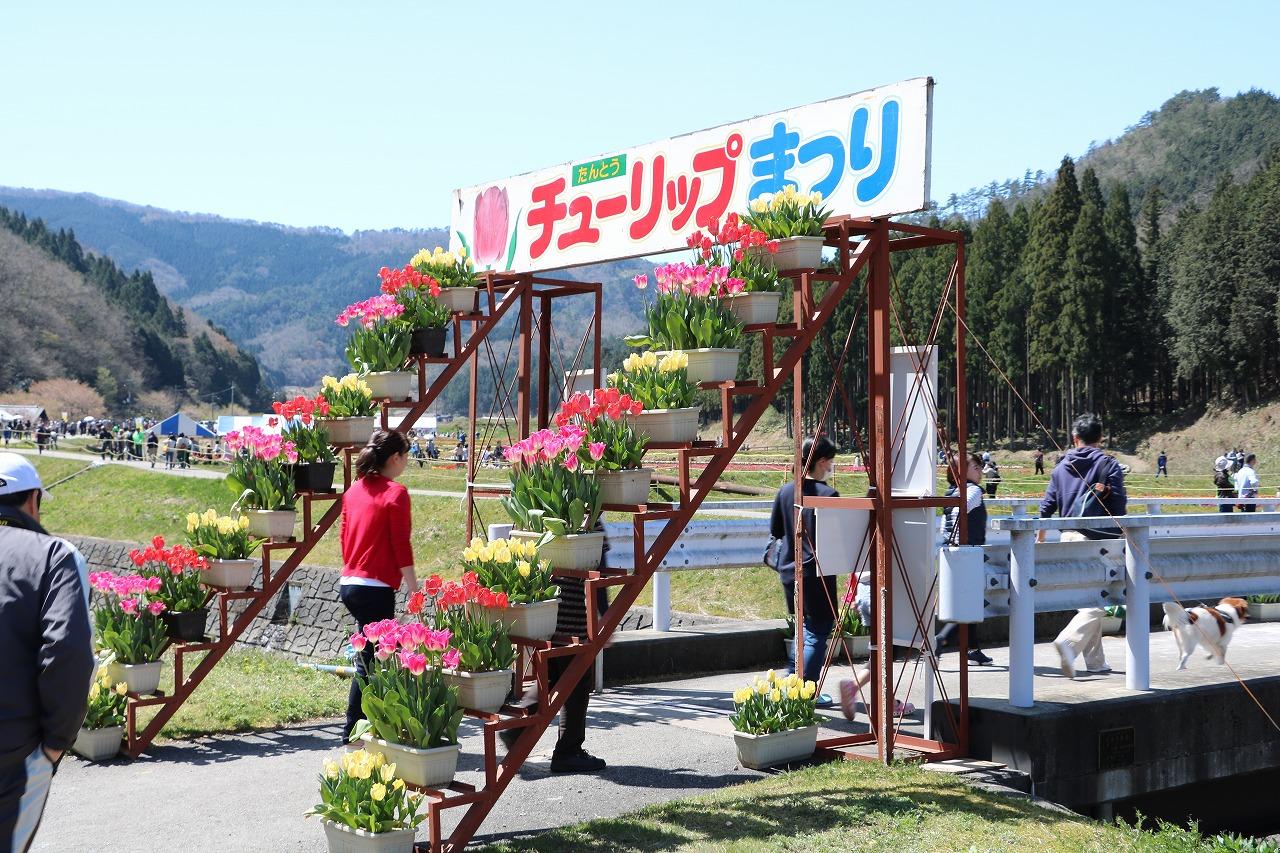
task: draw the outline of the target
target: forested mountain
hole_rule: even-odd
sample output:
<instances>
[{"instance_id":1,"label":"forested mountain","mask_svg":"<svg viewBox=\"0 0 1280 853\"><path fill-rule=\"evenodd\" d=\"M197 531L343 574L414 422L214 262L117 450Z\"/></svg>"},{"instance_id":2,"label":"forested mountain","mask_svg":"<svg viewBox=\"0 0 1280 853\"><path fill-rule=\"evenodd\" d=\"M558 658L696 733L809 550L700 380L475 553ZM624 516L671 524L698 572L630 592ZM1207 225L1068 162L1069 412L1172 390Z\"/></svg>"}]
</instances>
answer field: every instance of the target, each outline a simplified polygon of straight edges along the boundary
<instances>
[{"instance_id":1,"label":"forested mountain","mask_svg":"<svg viewBox=\"0 0 1280 853\"><path fill-rule=\"evenodd\" d=\"M235 384L238 405L261 406L271 399L255 357L239 349L198 315L173 306L157 289L150 273L138 271L127 274L109 258L86 253L71 230L51 231L42 221L0 207L0 293L4 294L4 311L0 313L0 334L7 343L0 350L0 391L21 391L42 380L68 378L96 388L108 409L127 413L125 403L149 391L168 391L172 399L223 392ZM220 399L231 403L230 393Z\"/></svg>"}]
</instances>

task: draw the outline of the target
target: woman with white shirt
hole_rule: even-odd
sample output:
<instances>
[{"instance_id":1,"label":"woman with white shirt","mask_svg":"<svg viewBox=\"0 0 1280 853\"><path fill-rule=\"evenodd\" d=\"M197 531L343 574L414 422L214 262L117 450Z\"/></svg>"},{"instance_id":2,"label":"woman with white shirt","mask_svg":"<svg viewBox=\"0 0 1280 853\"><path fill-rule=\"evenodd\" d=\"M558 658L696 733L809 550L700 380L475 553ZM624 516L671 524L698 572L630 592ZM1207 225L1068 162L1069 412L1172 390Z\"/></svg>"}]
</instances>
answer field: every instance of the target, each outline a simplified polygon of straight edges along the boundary
<instances>
[{"instance_id":1,"label":"woman with white shirt","mask_svg":"<svg viewBox=\"0 0 1280 853\"><path fill-rule=\"evenodd\" d=\"M1235 473L1234 482L1238 497L1242 499L1248 498L1256 499L1259 493L1260 481L1256 471L1256 455L1251 453L1245 456L1243 466ZM1256 512L1257 505L1253 503L1240 503L1241 512Z\"/></svg>"}]
</instances>

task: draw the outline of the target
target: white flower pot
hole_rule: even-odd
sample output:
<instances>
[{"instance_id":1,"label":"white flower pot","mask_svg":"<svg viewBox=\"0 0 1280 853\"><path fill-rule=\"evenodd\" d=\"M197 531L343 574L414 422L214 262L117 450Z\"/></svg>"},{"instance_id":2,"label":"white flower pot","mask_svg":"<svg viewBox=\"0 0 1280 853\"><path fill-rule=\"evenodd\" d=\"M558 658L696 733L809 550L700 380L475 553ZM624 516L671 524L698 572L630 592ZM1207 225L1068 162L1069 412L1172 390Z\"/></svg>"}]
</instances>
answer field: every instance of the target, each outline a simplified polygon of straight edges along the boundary
<instances>
[{"instance_id":1,"label":"white flower pot","mask_svg":"<svg viewBox=\"0 0 1280 853\"><path fill-rule=\"evenodd\" d=\"M742 350L735 348L700 348L691 350L679 350L688 357L687 376L690 383L719 382L729 381L736 378L739 360ZM656 355L659 359L673 351L656 351Z\"/></svg>"},{"instance_id":2,"label":"white flower pot","mask_svg":"<svg viewBox=\"0 0 1280 853\"><path fill-rule=\"evenodd\" d=\"M567 400L575 393L591 393L595 388L595 373L593 369L566 371L564 375L565 379L563 398Z\"/></svg>"},{"instance_id":3,"label":"white flower pot","mask_svg":"<svg viewBox=\"0 0 1280 853\"><path fill-rule=\"evenodd\" d=\"M90 761L104 761L113 758L121 751L124 726L112 726L98 729L80 728L72 748L77 754Z\"/></svg>"},{"instance_id":4,"label":"white flower pot","mask_svg":"<svg viewBox=\"0 0 1280 853\"><path fill-rule=\"evenodd\" d=\"M418 377L416 372L406 371L381 371L363 374L361 378L369 385L374 400L386 398L397 401L415 399Z\"/></svg>"},{"instance_id":5,"label":"white flower pot","mask_svg":"<svg viewBox=\"0 0 1280 853\"><path fill-rule=\"evenodd\" d=\"M457 687L459 703L463 708L490 713L496 713L506 701L511 692L513 674L511 668L498 671L472 672L460 670L443 670L443 676L446 684Z\"/></svg>"},{"instance_id":6,"label":"white flower pot","mask_svg":"<svg viewBox=\"0 0 1280 853\"><path fill-rule=\"evenodd\" d=\"M1280 622L1280 603L1249 603L1249 621L1262 622Z\"/></svg>"},{"instance_id":7,"label":"white flower pot","mask_svg":"<svg viewBox=\"0 0 1280 853\"><path fill-rule=\"evenodd\" d=\"M546 640L551 638L555 632L558 616L559 598L546 601L511 604L506 608L485 608L485 614L495 622L501 622L511 636L534 640Z\"/></svg>"},{"instance_id":8,"label":"white flower pot","mask_svg":"<svg viewBox=\"0 0 1280 853\"><path fill-rule=\"evenodd\" d=\"M323 823L329 853L413 853L416 833L415 827L374 834L362 829L354 829L325 819Z\"/></svg>"},{"instance_id":9,"label":"white flower pot","mask_svg":"<svg viewBox=\"0 0 1280 853\"><path fill-rule=\"evenodd\" d=\"M777 323L781 293L763 291L737 294L723 299L726 306L744 325L773 324Z\"/></svg>"},{"instance_id":10,"label":"white flower pot","mask_svg":"<svg viewBox=\"0 0 1280 853\"><path fill-rule=\"evenodd\" d=\"M777 240L777 253L770 253L765 246L752 247L750 251L758 257L762 264L777 271L804 270L816 269L821 263L821 254L825 238L802 236L781 239Z\"/></svg>"},{"instance_id":11,"label":"white flower pot","mask_svg":"<svg viewBox=\"0 0 1280 853\"><path fill-rule=\"evenodd\" d=\"M452 312L472 313L475 309L477 291L477 287L447 287L441 289L440 294L436 299L441 304Z\"/></svg>"},{"instance_id":12,"label":"white flower pot","mask_svg":"<svg viewBox=\"0 0 1280 853\"><path fill-rule=\"evenodd\" d=\"M357 446L362 447L366 445L375 428L375 418L370 416L343 418L320 418L316 420L317 424L326 430L330 444L340 447L345 446Z\"/></svg>"},{"instance_id":13,"label":"white flower pot","mask_svg":"<svg viewBox=\"0 0 1280 853\"><path fill-rule=\"evenodd\" d=\"M396 775L407 783L433 788L448 784L455 776L461 745L454 744L428 749L419 749L375 738L370 734L365 734L363 738L365 751L382 754L386 761L396 763Z\"/></svg>"},{"instance_id":14,"label":"white flower pot","mask_svg":"<svg viewBox=\"0 0 1280 853\"><path fill-rule=\"evenodd\" d=\"M830 641L838 643L841 656L847 658L851 654L853 659L863 659L869 657L869 635L845 635L839 638L834 638Z\"/></svg>"},{"instance_id":15,"label":"white flower pot","mask_svg":"<svg viewBox=\"0 0 1280 853\"><path fill-rule=\"evenodd\" d=\"M781 732L758 735L741 732L733 732L739 761L742 766L753 769L762 769L774 765L802 760L811 757L815 751L818 728L817 724L805 727Z\"/></svg>"},{"instance_id":16,"label":"white flower pot","mask_svg":"<svg viewBox=\"0 0 1280 853\"><path fill-rule=\"evenodd\" d=\"M603 551L604 539L603 531L552 537L547 543L538 546L538 558L547 560L553 568L572 570L593 570L598 568ZM537 542L542 534L518 530L512 530L509 538Z\"/></svg>"},{"instance_id":17,"label":"white flower pot","mask_svg":"<svg viewBox=\"0 0 1280 853\"><path fill-rule=\"evenodd\" d=\"M202 582L207 586L234 591L244 591L252 586L256 571L256 561L252 559L239 559L227 560L215 559L209 561L209 568L204 574Z\"/></svg>"},{"instance_id":18,"label":"white flower pot","mask_svg":"<svg viewBox=\"0 0 1280 853\"><path fill-rule=\"evenodd\" d=\"M1101 633L1105 635L1116 635L1120 633L1123 620L1122 617L1114 616L1104 616L1102 619Z\"/></svg>"},{"instance_id":19,"label":"white flower pot","mask_svg":"<svg viewBox=\"0 0 1280 853\"><path fill-rule=\"evenodd\" d=\"M125 683L128 691L140 695L149 695L155 693L158 687L163 667L163 661L153 661L148 663L134 664L126 664L115 662L108 663L108 676L111 684Z\"/></svg>"},{"instance_id":20,"label":"white flower pot","mask_svg":"<svg viewBox=\"0 0 1280 853\"><path fill-rule=\"evenodd\" d=\"M646 504L648 497L653 469L645 468L614 471L597 471L595 475L600 485L600 496L603 504L626 505Z\"/></svg>"},{"instance_id":21,"label":"white flower pot","mask_svg":"<svg viewBox=\"0 0 1280 853\"><path fill-rule=\"evenodd\" d=\"M249 522L248 531L255 536L268 538L274 541L284 541L292 538L297 514L295 510L252 510L248 512Z\"/></svg>"},{"instance_id":22,"label":"white flower pot","mask_svg":"<svg viewBox=\"0 0 1280 853\"><path fill-rule=\"evenodd\" d=\"M676 409L647 409L633 419L633 426L636 433L646 435L652 442L690 442L697 439L699 424L699 411L696 406Z\"/></svg>"}]
</instances>

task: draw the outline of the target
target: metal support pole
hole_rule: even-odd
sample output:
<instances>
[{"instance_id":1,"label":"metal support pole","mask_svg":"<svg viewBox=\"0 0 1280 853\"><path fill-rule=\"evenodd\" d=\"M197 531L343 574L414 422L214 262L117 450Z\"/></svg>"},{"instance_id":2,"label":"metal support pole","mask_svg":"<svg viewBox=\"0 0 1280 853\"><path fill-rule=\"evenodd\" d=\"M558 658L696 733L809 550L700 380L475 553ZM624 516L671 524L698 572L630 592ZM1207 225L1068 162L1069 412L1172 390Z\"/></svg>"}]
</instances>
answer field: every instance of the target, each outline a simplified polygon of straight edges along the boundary
<instances>
[{"instance_id":1,"label":"metal support pole","mask_svg":"<svg viewBox=\"0 0 1280 853\"><path fill-rule=\"evenodd\" d=\"M1126 529L1125 565L1126 569L1126 687L1132 690L1149 691L1150 591L1149 581L1150 567L1149 537L1151 528L1144 526Z\"/></svg>"},{"instance_id":2,"label":"metal support pole","mask_svg":"<svg viewBox=\"0 0 1280 853\"><path fill-rule=\"evenodd\" d=\"M526 279L519 288L520 307L519 322L518 383L517 410L518 436L522 440L530 434L530 414L532 343L532 283Z\"/></svg>"},{"instance_id":3,"label":"metal support pole","mask_svg":"<svg viewBox=\"0 0 1280 853\"><path fill-rule=\"evenodd\" d=\"M537 392L538 401L537 408L537 429L545 429L550 421L550 372L552 356L551 341L552 319L552 298L548 295L541 295L538 330L539 344L539 354Z\"/></svg>"},{"instance_id":4,"label":"metal support pole","mask_svg":"<svg viewBox=\"0 0 1280 853\"><path fill-rule=\"evenodd\" d=\"M1034 703L1034 636L1035 532L1031 530L1013 530L1011 536L1009 590L1009 703L1015 707L1032 707Z\"/></svg>"},{"instance_id":5,"label":"metal support pole","mask_svg":"<svg viewBox=\"0 0 1280 853\"><path fill-rule=\"evenodd\" d=\"M670 630L671 605L670 600L670 575L666 572L655 572L652 580L653 584L653 630L666 632Z\"/></svg>"}]
</instances>

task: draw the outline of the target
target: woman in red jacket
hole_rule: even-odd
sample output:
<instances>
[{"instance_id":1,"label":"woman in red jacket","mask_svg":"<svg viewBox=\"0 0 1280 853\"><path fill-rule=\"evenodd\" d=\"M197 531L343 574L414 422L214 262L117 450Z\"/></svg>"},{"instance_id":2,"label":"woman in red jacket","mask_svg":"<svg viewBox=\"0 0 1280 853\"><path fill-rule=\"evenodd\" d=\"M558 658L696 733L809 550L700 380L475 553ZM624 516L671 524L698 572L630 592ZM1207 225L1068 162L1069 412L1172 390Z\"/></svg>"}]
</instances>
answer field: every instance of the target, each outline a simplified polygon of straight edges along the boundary
<instances>
[{"instance_id":1,"label":"woman in red jacket","mask_svg":"<svg viewBox=\"0 0 1280 853\"><path fill-rule=\"evenodd\" d=\"M355 464L357 480L344 492L341 529L342 575L340 583L340 598L357 623L357 632L370 623L395 617L395 591L401 586L410 591L417 586L410 536L411 528L410 498L406 488L395 481L408 464L410 444L400 432L377 429L357 457ZM348 739L357 722L363 717L359 683L353 680L349 697L345 735ZM371 644L356 657L358 675L363 676L372 658L373 649Z\"/></svg>"}]
</instances>

